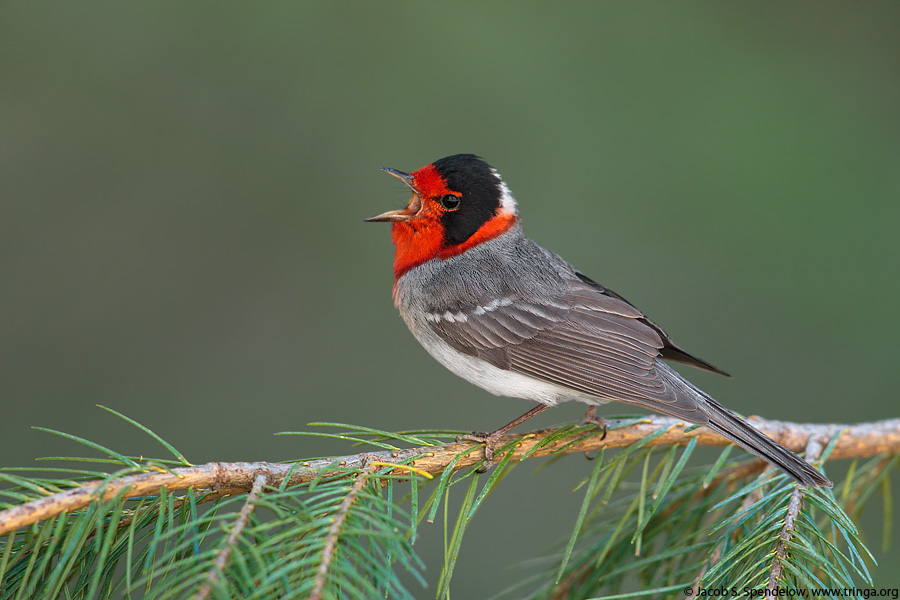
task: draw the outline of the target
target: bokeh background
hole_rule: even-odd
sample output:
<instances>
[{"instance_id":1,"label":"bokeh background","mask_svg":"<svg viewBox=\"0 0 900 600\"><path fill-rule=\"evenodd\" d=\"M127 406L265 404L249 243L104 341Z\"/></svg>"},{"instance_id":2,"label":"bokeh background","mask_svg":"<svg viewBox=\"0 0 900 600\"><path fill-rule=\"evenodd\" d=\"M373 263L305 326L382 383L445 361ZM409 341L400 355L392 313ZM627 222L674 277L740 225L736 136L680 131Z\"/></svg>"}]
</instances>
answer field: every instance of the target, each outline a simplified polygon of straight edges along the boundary
<instances>
[{"instance_id":1,"label":"bokeh background","mask_svg":"<svg viewBox=\"0 0 900 600\"><path fill-rule=\"evenodd\" d=\"M70 442L30 429L33 424L59 429L135 454L162 454L158 447L94 405L108 405L151 427L194 461L279 459L349 452L345 443L272 435L314 421L339 421L395 430L415 428L494 429L530 406L523 401L495 398L443 371L413 340L392 307L389 227L361 219L407 202L406 188L377 170L384 165L410 171L449 153L477 152L499 169L519 200L527 233L639 306L686 348L734 374L730 380L691 370L690 378L738 412L788 420L853 422L897 416L898 230L900 223L900 14L899 3L374 3L58 3L3 2L0 21L0 464L30 465L35 457L82 452ZM468 532L452 589L461 598L490 597L526 572L513 564L541 554L571 529L581 497L570 490L591 465L575 455L540 473L524 465L491 497ZM440 559L440 526L431 526L418 544L434 587ZM899 537L873 574L879 586L900 586ZM577 420L583 407L566 405L541 416L536 426ZM881 548L878 501L867 521L872 549Z\"/></svg>"}]
</instances>

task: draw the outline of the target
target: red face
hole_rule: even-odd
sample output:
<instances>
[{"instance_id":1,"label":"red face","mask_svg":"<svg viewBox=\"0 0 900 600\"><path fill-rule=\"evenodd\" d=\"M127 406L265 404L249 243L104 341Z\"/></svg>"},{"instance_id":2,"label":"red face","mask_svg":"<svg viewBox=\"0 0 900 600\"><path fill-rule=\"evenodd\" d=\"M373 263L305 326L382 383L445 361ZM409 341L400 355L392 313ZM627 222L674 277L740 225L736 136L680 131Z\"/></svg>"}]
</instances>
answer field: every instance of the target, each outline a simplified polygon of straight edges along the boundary
<instances>
[{"instance_id":1,"label":"red face","mask_svg":"<svg viewBox=\"0 0 900 600\"><path fill-rule=\"evenodd\" d=\"M511 197L494 170L481 160L471 155L455 155L430 164L410 174L388 169L383 169L403 181L413 192L413 197L404 209L386 212L366 221L392 221L392 235L395 248L394 274L397 279L409 270L432 259L445 259L459 254L508 230L517 220Z\"/></svg>"}]
</instances>

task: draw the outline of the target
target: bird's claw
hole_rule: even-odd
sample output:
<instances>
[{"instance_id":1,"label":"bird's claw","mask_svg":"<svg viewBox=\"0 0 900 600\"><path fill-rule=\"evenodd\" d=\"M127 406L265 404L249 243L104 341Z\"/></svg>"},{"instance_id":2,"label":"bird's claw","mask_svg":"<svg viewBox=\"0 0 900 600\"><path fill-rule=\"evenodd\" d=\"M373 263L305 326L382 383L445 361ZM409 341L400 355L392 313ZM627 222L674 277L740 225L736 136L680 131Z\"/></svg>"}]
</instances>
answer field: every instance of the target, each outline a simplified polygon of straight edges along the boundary
<instances>
[{"instance_id":1,"label":"bird's claw","mask_svg":"<svg viewBox=\"0 0 900 600\"><path fill-rule=\"evenodd\" d=\"M582 420L582 425L587 424L591 424L602 428L602 435L600 439L602 441L607 436L608 424L606 420L602 417L598 417L596 414L596 406L590 406L587 410ZM596 457L591 456L587 450L583 453L588 460L594 460Z\"/></svg>"},{"instance_id":2,"label":"bird's claw","mask_svg":"<svg viewBox=\"0 0 900 600\"><path fill-rule=\"evenodd\" d=\"M590 406L585 413L581 424L591 424L602 428L603 433L600 439L602 441L607 436L608 428L608 424L605 418L596 415L596 406Z\"/></svg>"},{"instance_id":3,"label":"bird's claw","mask_svg":"<svg viewBox=\"0 0 900 600\"><path fill-rule=\"evenodd\" d=\"M502 436L493 434L488 434L480 432L472 432L474 433L461 435L457 437L457 442L464 441L469 441L484 444L484 463L475 471L478 473L483 473L489 470L493 465L494 453L499 444L499 441Z\"/></svg>"}]
</instances>

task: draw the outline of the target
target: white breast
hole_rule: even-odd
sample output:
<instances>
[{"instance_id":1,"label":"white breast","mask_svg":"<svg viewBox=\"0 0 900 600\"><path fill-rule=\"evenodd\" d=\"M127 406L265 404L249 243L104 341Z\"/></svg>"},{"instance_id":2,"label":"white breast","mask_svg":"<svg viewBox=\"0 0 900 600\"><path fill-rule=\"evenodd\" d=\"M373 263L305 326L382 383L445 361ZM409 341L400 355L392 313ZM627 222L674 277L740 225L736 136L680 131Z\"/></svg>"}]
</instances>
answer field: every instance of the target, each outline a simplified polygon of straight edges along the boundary
<instances>
[{"instance_id":1,"label":"white breast","mask_svg":"<svg viewBox=\"0 0 900 600\"><path fill-rule=\"evenodd\" d=\"M446 342L432 329L427 320L427 315L424 311L406 310L401 306L401 314L410 330L423 347L440 363L456 375L482 388L495 395L533 400L551 406L563 401L577 400L591 404L601 404L602 400L553 384L545 382L511 371L501 369L485 361L458 351Z\"/></svg>"}]
</instances>

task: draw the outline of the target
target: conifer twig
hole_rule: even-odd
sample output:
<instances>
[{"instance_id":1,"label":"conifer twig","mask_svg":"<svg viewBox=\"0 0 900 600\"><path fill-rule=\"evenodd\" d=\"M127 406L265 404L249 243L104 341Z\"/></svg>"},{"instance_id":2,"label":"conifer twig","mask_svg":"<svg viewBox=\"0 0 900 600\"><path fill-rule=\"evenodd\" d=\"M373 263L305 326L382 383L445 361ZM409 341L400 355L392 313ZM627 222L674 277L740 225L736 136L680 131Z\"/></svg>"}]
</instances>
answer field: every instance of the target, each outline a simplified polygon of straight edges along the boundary
<instances>
[{"instance_id":1,"label":"conifer twig","mask_svg":"<svg viewBox=\"0 0 900 600\"><path fill-rule=\"evenodd\" d=\"M208 573L207 580L195 596L196 600L204 600L209 597L213 587L218 579L224 572L232 551L241 533L245 527L255 507L256 500L261 493L268 477L265 473L259 473L254 480L251 490L248 495L230 532L214 562L213 566Z\"/></svg>"},{"instance_id":2,"label":"conifer twig","mask_svg":"<svg viewBox=\"0 0 900 600\"><path fill-rule=\"evenodd\" d=\"M163 487L169 492L190 489L213 491L216 498L226 489L236 494L250 491L257 476L263 472L272 486L291 486L326 478L352 477L364 469L370 460L393 463L404 463L431 474L441 474L454 459L456 470L469 468L481 462L482 454L474 451L459 457L463 451L472 447L471 441L440 445L374 452L295 463L211 463L196 466L175 468L162 472L150 470L131 475L83 483L71 489L41 497L0 511L0 535L85 507L99 499L106 501L158 494ZM542 442L561 428L550 428L529 433L504 435L498 445L514 445L512 460L542 457L558 454L627 447L661 431L666 431L646 443L645 447L673 446L686 443L695 437L699 445L725 446L728 441L704 427L685 432L687 425L673 418L654 416L635 423L631 420L609 420L607 437L589 436L580 440L562 436L548 443ZM756 428L795 452L805 449L810 438L825 439L840 435L829 456L829 460L900 454L900 418L852 425L832 424L805 424L753 419Z\"/></svg>"},{"instance_id":3,"label":"conifer twig","mask_svg":"<svg viewBox=\"0 0 900 600\"><path fill-rule=\"evenodd\" d=\"M354 502L367 481L368 476L377 469L377 465L366 466L357 477L349 491L344 497L326 536L321 562L317 570L313 588L307 600L321 600L323 591L327 581L328 570L335 552L340 532Z\"/></svg>"},{"instance_id":4,"label":"conifer twig","mask_svg":"<svg viewBox=\"0 0 900 600\"><path fill-rule=\"evenodd\" d=\"M723 539L710 553L709 558L703 566L698 574L693 589L693 596L698 596L701 594L703 579L707 572L710 565L718 563L725 551L727 539ZM743 513L759 500L762 496L762 488L757 488L746 495L741 504L734 513L739 515ZM759 459L747 466L756 466L758 470L764 473L761 477L767 476L767 473L776 470L773 466ZM738 529L732 533L730 537L734 540L738 535Z\"/></svg>"},{"instance_id":5,"label":"conifer twig","mask_svg":"<svg viewBox=\"0 0 900 600\"><path fill-rule=\"evenodd\" d=\"M769 574L766 592L774 597L777 593L778 582L783 577L784 562L788 554L788 545L793 537L796 521L802 508L804 488L797 484L792 492L786 509L783 528L776 543L775 552ZM810 437L805 453L806 460L812 462L819 458L825 447L820 438Z\"/></svg>"},{"instance_id":6,"label":"conifer twig","mask_svg":"<svg viewBox=\"0 0 900 600\"><path fill-rule=\"evenodd\" d=\"M709 485L700 489L694 494L688 498L683 498L675 501L664 511L658 517L660 521L666 521L674 511L678 510L686 502L693 502L707 495L715 490L724 482L731 482L732 486L737 481L765 470L768 465L761 458L749 461L745 461L728 469L724 469L716 475ZM590 564L584 569L575 571L555 586L553 595L550 597L554 600L561 600L569 597L571 588L575 585L579 585L594 572L594 565ZM692 597L699 596L700 585L707 566L704 566L693 588ZM720 544L713 552L714 556L721 555L723 548Z\"/></svg>"}]
</instances>

